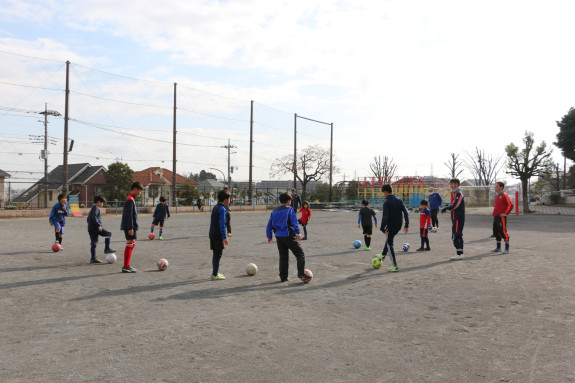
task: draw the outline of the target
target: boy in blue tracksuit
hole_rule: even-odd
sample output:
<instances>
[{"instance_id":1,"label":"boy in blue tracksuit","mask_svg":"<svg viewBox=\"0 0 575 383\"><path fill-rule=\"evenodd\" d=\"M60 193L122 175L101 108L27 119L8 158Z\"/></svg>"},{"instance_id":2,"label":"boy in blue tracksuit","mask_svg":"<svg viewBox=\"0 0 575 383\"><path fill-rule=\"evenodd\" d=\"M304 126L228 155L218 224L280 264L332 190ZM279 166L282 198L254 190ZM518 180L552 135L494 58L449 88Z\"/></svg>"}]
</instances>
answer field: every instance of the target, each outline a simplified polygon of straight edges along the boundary
<instances>
[{"instance_id":1,"label":"boy in blue tracksuit","mask_svg":"<svg viewBox=\"0 0 575 383\"><path fill-rule=\"evenodd\" d=\"M116 250L110 248L110 244L112 233L104 228L102 223L100 210L106 201L102 196L99 195L94 198L94 203L87 218L88 228L90 239L91 250L90 248L91 256L90 263L95 264L101 264L102 262L96 258L96 247L98 242L99 236L105 237L105 246L104 253L107 254L116 252Z\"/></svg>"},{"instance_id":2,"label":"boy in blue tracksuit","mask_svg":"<svg viewBox=\"0 0 575 383\"><path fill-rule=\"evenodd\" d=\"M429 187L429 191L430 193L428 198L430 214L431 214L431 226L437 229L439 228L438 224L438 220L437 216L442 204L442 198L440 194L434 191L434 187Z\"/></svg>"},{"instance_id":3,"label":"boy in blue tracksuit","mask_svg":"<svg viewBox=\"0 0 575 383\"><path fill-rule=\"evenodd\" d=\"M64 231L65 221L65 217L69 215L69 210L67 204L67 197L63 194L58 194L58 201L53 207L50 214L49 219L50 226L53 226L55 230L55 243L59 243L61 247ZM63 250L63 248L60 249Z\"/></svg>"},{"instance_id":4,"label":"boy in blue tracksuit","mask_svg":"<svg viewBox=\"0 0 575 383\"><path fill-rule=\"evenodd\" d=\"M275 233L279 255L279 271L280 281L284 282L288 281L289 265L289 250L291 250L297 260L298 278L302 279L305 275L305 257L304 252L299 243L301 237L297 217L291 206L292 197L287 193L283 193L279 197L280 206L274 209L271 214L267 225L266 232L268 243L273 243L273 233Z\"/></svg>"},{"instance_id":5,"label":"boy in blue tracksuit","mask_svg":"<svg viewBox=\"0 0 575 383\"><path fill-rule=\"evenodd\" d=\"M375 223L375 227L377 227L377 219L375 211L369 207L369 203L365 198L362 202L362 207L359 212L358 219L358 228L361 226L363 229L364 240L366 245L365 250L370 251L371 238L372 232L372 216Z\"/></svg>"},{"instance_id":6,"label":"boy in blue tracksuit","mask_svg":"<svg viewBox=\"0 0 575 383\"><path fill-rule=\"evenodd\" d=\"M166 199L164 196L160 196L158 205L157 205L153 214L153 221L151 227L151 233L153 233L156 225L159 225L160 227L158 240L163 240L162 233L163 235L163 228L165 220L170 217L169 207L166 203Z\"/></svg>"},{"instance_id":7,"label":"boy in blue tracksuit","mask_svg":"<svg viewBox=\"0 0 575 383\"><path fill-rule=\"evenodd\" d=\"M394 237L401 229L403 225L403 220L402 215L405 219L404 233L407 233L409 225L409 218L407 210L402 200L393 195L393 190L390 184L384 184L382 187L382 191L385 197L385 201L382 208L383 211L380 230L385 233L387 237L385 246L381 254L376 255L383 261L389 251L393 265L393 266L387 270L391 272L396 272L399 270L397 266L394 249Z\"/></svg>"},{"instance_id":8,"label":"boy in blue tracksuit","mask_svg":"<svg viewBox=\"0 0 575 383\"><path fill-rule=\"evenodd\" d=\"M460 183L459 179L455 178L450 180L451 194L451 204L440 211L444 214L446 210L451 210L452 230L452 240L456 251L456 255L451 257L452 260L458 260L463 258L463 247L464 243L463 238L463 229L465 221L465 206L464 197L460 187Z\"/></svg>"},{"instance_id":9,"label":"boy in blue tracksuit","mask_svg":"<svg viewBox=\"0 0 575 383\"><path fill-rule=\"evenodd\" d=\"M211 278L213 280L224 280L226 277L219 272L220 261L223 254L224 247L229 244L227 236L226 216L227 212L225 205L229 204L230 196L226 190L219 191L217 196L218 202L212 210L209 234L210 242L210 248L213 252L212 259L212 264L213 268Z\"/></svg>"}]
</instances>

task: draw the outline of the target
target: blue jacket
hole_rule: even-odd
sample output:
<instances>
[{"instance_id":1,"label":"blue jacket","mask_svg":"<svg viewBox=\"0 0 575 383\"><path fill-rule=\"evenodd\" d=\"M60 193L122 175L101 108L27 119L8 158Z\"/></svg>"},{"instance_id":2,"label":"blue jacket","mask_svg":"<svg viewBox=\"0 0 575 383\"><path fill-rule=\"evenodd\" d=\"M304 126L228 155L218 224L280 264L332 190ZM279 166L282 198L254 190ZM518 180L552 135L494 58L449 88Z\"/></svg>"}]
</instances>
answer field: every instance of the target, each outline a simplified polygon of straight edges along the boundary
<instances>
[{"instance_id":1,"label":"blue jacket","mask_svg":"<svg viewBox=\"0 0 575 383\"><path fill-rule=\"evenodd\" d=\"M132 193L130 193L127 198L124 205L123 209L121 225L121 230L138 230L137 214L135 201L134 197Z\"/></svg>"},{"instance_id":2,"label":"blue jacket","mask_svg":"<svg viewBox=\"0 0 575 383\"><path fill-rule=\"evenodd\" d=\"M465 203L463 194L459 188L455 188L451 193L451 204L443 209L442 210L451 210L451 217L452 221L459 220L465 220Z\"/></svg>"},{"instance_id":3,"label":"blue jacket","mask_svg":"<svg viewBox=\"0 0 575 383\"><path fill-rule=\"evenodd\" d=\"M300 231L296 215L291 206L284 205L280 205L273 210L269 219L266 230L266 234L268 239L272 238L272 232L275 233L276 237L295 237L296 234L300 234Z\"/></svg>"},{"instance_id":4,"label":"blue jacket","mask_svg":"<svg viewBox=\"0 0 575 383\"><path fill-rule=\"evenodd\" d=\"M95 234L99 232L98 228L104 226L102 225L100 208L95 204L92 207L90 212L87 218L88 228L88 232L92 234L92 233Z\"/></svg>"},{"instance_id":5,"label":"blue jacket","mask_svg":"<svg viewBox=\"0 0 575 383\"><path fill-rule=\"evenodd\" d=\"M52 223L58 223L62 226L66 225L65 224L65 217L69 215L69 209L68 205L65 211L62 207L65 205L63 205L59 202L53 206L49 218L49 222Z\"/></svg>"},{"instance_id":6,"label":"blue jacket","mask_svg":"<svg viewBox=\"0 0 575 383\"><path fill-rule=\"evenodd\" d=\"M219 201L212 210L211 216L211 220L209 232L209 238L212 240L222 240L227 238L226 218L226 214L227 210L224 205Z\"/></svg>"},{"instance_id":7,"label":"blue jacket","mask_svg":"<svg viewBox=\"0 0 575 383\"><path fill-rule=\"evenodd\" d=\"M169 207L167 203L166 204L158 203L153 214L153 218L160 220L165 220L167 214L167 217L170 217Z\"/></svg>"},{"instance_id":8,"label":"blue jacket","mask_svg":"<svg viewBox=\"0 0 575 383\"><path fill-rule=\"evenodd\" d=\"M387 196L382 209L383 211L381 225L381 231L385 232L387 230L391 231L400 230L403 224L403 216L405 219L405 227L408 228L409 226L409 218L407 210L402 200L398 198L394 195L391 194Z\"/></svg>"},{"instance_id":9,"label":"blue jacket","mask_svg":"<svg viewBox=\"0 0 575 383\"><path fill-rule=\"evenodd\" d=\"M442 198L440 194L436 192L429 194L429 209L431 210L440 209L442 204Z\"/></svg>"}]
</instances>

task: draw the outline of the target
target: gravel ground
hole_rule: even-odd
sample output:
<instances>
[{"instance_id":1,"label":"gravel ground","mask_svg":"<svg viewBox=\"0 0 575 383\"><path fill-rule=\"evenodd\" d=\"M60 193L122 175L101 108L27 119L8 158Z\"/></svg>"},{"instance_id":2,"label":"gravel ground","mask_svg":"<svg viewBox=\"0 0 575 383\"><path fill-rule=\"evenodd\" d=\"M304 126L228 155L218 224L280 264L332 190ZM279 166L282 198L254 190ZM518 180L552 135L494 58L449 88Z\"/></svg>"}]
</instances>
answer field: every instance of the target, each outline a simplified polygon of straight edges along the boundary
<instances>
[{"instance_id":1,"label":"gravel ground","mask_svg":"<svg viewBox=\"0 0 575 383\"><path fill-rule=\"evenodd\" d=\"M232 213L233 236L224 252L221 270L228 278L224 281L211 281L211 255L208 238L209 214L178 214L167 221L163 241L145 239L152 216L141 214L139 236L132 263L139 273L122 275L123 234L119 229L119 216L104 216L104 226L113 232L112 244L119 251L117 264L89 265L89 239L84 218L69 218L61 254L50 252L53 232L46 219L2 219L0 225L4 237L0 260L0 302L2 341L0 345L0 382L443 382L575 382L575 286L573 254L574 217L533 215L510 217L511 255L492 255L491 216L469 213L464 231L465 257L462 261L449 261L454 252L447 215L441 216L440 231L430 237L432 252L418 253L413 250L419 246L418 216L412 215L412 232L398 235L396 247L409 241L412 250L398 255L399 273L388 273L389 259L379 271L370 267L370 260L382 249L384 236L376 230L370 252L351 247L354 240L364 240L357 226L357 212L313 211L308 241L302 241L307 267L314 272L314 280L307 285L296 279L295 258L291 257L290 282L279 284L277 247L266 243L265 228L269 213ZM249 262L257 263L260 271L252 278L243 271ZM163 273L155 268L156 259L165 257L171 264ZM104 259L102 240L97 250Z\"/></svg>"}]
</instances>

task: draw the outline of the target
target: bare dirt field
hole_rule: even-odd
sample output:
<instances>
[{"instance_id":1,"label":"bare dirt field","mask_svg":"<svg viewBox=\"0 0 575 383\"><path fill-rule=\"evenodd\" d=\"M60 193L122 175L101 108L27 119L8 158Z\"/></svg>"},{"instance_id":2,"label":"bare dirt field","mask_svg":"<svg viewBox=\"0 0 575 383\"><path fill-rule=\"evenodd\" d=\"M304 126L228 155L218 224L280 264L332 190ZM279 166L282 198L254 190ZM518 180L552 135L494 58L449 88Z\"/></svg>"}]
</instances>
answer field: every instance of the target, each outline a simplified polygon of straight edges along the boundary
<instances>
[{"instance_id":1,"label":"bare dirt field","mask_svg":"<svg viewBox=\"0 0 575 383\"><path fill-rule=\"evenodd\" d=\"M371 252L352 248L353 240L364 240L357 226L357 212L313 211L308 241L302 241L307 267L314 272L314 280L307 285L296 279L295 258L291 257L290 282L279 284L277 247L266 243L265 228L269 213L232 213L233 237L225 250L220 271L228 277L225 281L211 281L211 256L208 239L209 214L175 214L167 222L163 241L147 241L151 215L141 215L139 235L132 262L137 274L121 274L124 243L118 216L103 216L104 226L113 232L112 244L119 251L117 264L89 265L89 243L85 218L68 218L62 253L52 253L53 232L46 219L2 219L0 225L3 238L0 254L0 332L0 382L449 382L575 382L575 290L574 261L575 219L571 216L529 215L510 218L511 255L490 255L495 240L490 239L492 216L468 214L464 230L465 258L459 261L448 260L454 253L447 214L440 217L440 232L430 236L432 252L418 253L413 250L419 246L418 214L412 214L412 232L397 236L396 248L409 241L412 250L398 255L399 273L388 273L389 260L377 271L369 263L383 246L384 234L375 231ZM171 263L167 271L159 272L154 265L157 259L164 257ZM260 268L254 277L247 276L243 268L252 261ZM97 253L104 260L102 240Z\"/></svg>"}]
</instances>

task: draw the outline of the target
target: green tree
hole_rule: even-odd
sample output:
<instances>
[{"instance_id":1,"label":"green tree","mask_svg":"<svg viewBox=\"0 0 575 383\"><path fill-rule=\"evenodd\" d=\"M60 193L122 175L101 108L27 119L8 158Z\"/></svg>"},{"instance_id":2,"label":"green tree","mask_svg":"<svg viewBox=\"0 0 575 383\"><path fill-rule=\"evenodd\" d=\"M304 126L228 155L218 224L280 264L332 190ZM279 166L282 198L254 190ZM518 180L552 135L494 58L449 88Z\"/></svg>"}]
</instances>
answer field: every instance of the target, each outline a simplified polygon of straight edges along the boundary
<instances>
[{"instance_id":1,"label":"green tree","mask_svg":"<svg viewBox=\"0 0 575 383\"><path fill-rule=\"evenodd\" d=\"M522 150L513 143L508 144L505 148L508 160L508 174L514 175L520 179L522 186L523 207L524 213L529 213L528 188L528 184L531 177L541 175L547 168L552 151L547 151L545 142L543 141L535 148L534 134L531 132L526 132L523 141L525 146Z\"/></svg>"},{"instance_id":2,"label":"green tree","mask_svg":"<svg viewBox=\"0 0 575 383\"><path fill-rule=\"evenodd\" d=\"M133 170L126 164L119 162L114 162L108 166L108 170L105 176L106 184L106 198L111 201L117 199L123 201L130 191L130 187L133 182Z\"/></svg>"},{"instance_id":3,"label":"green tree","mask_svg":"<svg viewBox=\"0 0 575 383\"><path fill-rule=\"evenodd\" d=\"M200 172L196 174L192 173L190 175L188 178L190 178L198 182L203 181L207 179L212 179L216 180L217 179L216 175L210 172L206 172L205 170L201 170Z\"/></svg>"},{"instance_id":4,"label":"green tree","mask_svg":"<svg viewBox=\"0 0 575 383\"><path fill-rule=\"evenodd\" d=\"M556 136L557 140L554 144L561 149L563 155L572 161L575 161L575 108L570 108L568 113L564 116L561 121L556 121L557 125L560 129L559 133Z\"/></svg>"},{"instance_id":5,"label":"green tree","mask_svg":"<svg viewBox=\"0 0 575 383\"><path fill-rule=\"evenodd\" d=\"M353 180L351 182L350 180L345 191L345 195L347 200L357 200L358 196L358 185L357 181Z\"/></svg>"},{"instance_id":6,"label":"green tree","mask_svg":"<svg viewBox=\"0 0 575 383\"><path fill-rule=\"evenodd\" d=\"M320 181L325 176L329 176L330 166L330 153L329 149L322 148L318 146L309 146L298 152L298 157L294 168L294 156L289 154L275 160L271 166L270 176L273 177L280 175L296 173L296 177L302 187L302 200L305 199L307 184L311 181ZM337 172L337 168L333 166L332 171L333 175Z\"/></svg>"},{"instance_id":7,"label":"green tree","mask_svg":"<svg viewBox=\"0 0 575 383\"><path fill-rule=\"evenodd\" d=\"M180 205L186 206L190 206L194 204L196 200L200 197L200 193L195 186L194 187L188 179L184 185L178 185L178 200Z\"/></svg>"}]
</instances>

